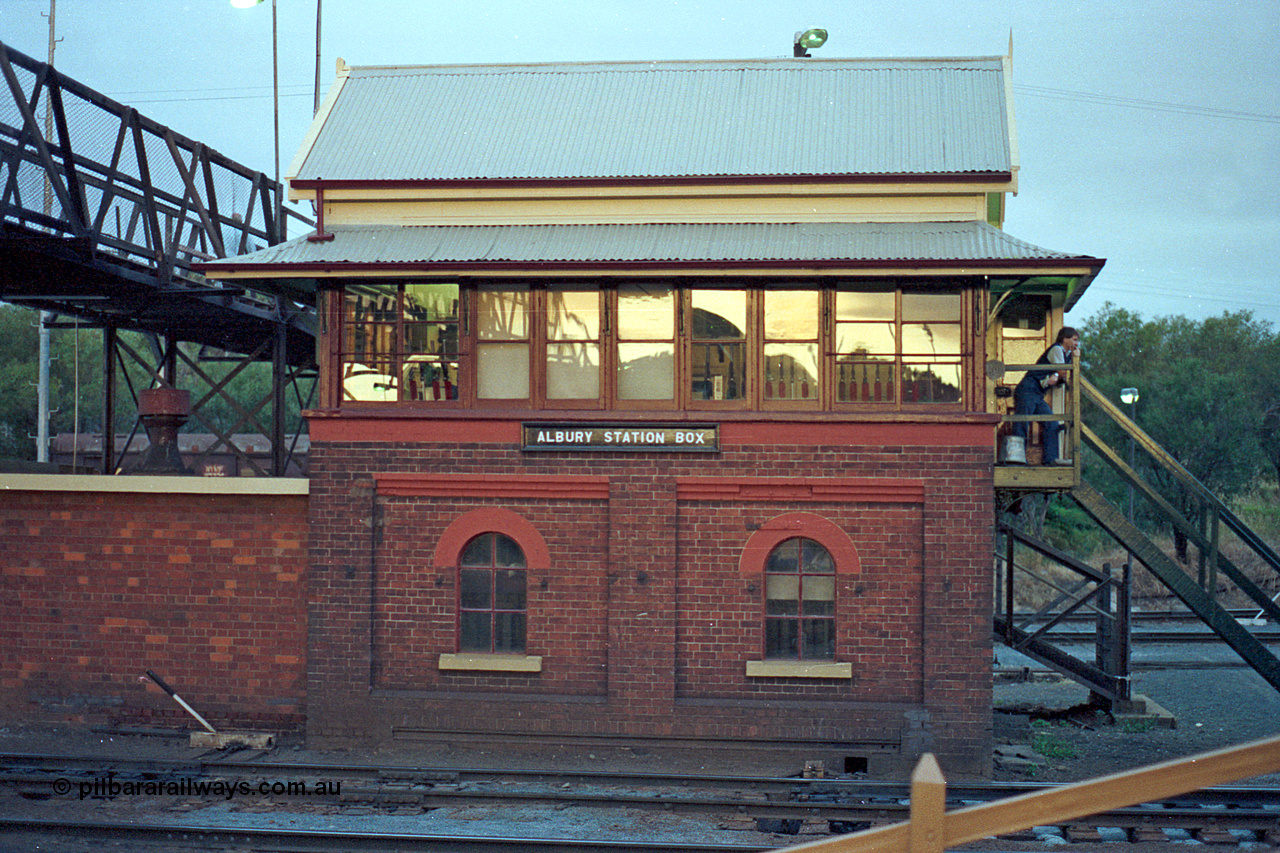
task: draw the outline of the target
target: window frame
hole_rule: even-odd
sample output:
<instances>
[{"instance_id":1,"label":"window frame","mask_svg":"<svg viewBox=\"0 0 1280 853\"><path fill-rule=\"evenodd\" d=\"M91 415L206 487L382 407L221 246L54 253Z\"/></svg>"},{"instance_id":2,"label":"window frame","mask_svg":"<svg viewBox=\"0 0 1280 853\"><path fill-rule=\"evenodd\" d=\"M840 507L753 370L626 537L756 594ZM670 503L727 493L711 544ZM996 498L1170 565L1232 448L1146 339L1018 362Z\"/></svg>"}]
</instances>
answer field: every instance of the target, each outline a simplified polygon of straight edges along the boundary
<instances>
[{"instance_id":1,"label":"window frame","mask_svg":"<svg viewBox=\"0 0 1280 853\"><path fill-rule=\"evenodd\" d=\"M610 368L607 373L609 392L612 410L655 411L678 411L684 408L682 401L682 367L684 360L682 353L682 333L683 321L681 295L684 288L677 282L658 279L641 279L632 281L619 281L616 286L606 288L611 324L608 347ZM617 394L621 381L619 374L623 362L619 347L631 343L661 343L661 338L644 338L622 337L621 289L627 285L640 286L655 284L670 290L671 311L670 320L671 336L667 340L671 347L671 396L659 399L623 399Z\"/></svg>"},{"instance_id":2,"label":"window frame","mask_svg":"<svg viewBox=\"0 0 1280 853\"><path fill-rule=\"evenodd\" d=\"M612 362L610 355L612 335L610 325L609 301L605 292L617 288L607 288L598 282L567 282L556 282L564 287L544 285L537 288L532 311L536 318L536 341L531 348L531 370L533 374L535 407L558 410L600 410L606 408L612 395L609 366ZM595 345L598 358L597 373L597 392L595 398L552 398L549 392L550 380L550 346L590 342ZM597 324L596 337L587 339L550 338L551 296L555 291L582 291L593 290L596 295Z\"/></svg>"},{"instance_id":3,"label":"window frame","mask_svg":"<svg viewBox=\"0 0 1280 853\"><path fill-rule=\"evenodd\" d=\"M978 409L982 403L976 377L972 313L981 283L975 278L915 279L790 278L783 281L745 277L722 281L652 278L537 281L515 278L477 280L458 278L351 279L330 290L335 300L328 315L334 323L329 346L334 372L327 391L337 408L411 407L427 411L445 408L530 411L631 411L724 413L762 411L844 414L856 412L949 413ZM417 283L445 283L458 285L456 400L410 400L403 370L410 357L400 351L406 324L404 313L405 286ZM669 288L672 293L672 396L668 399L620 399L620 346L642 340L622 337L619 327L620 289L629 284L647 284ZM693 339L694 291L742 291L745 295L746 322L742 342L746 391L738 400L704 400L693 392L693 364L698 342ZM394 348L385 362L397 371L394 400L344 400L344 373L353 362L346 346L354 325L347 316L348 286L396 287L396 320L389 324ZM549 398L548 354L557 341L548 332L549 299L559 288L596 290L599 328L590 343L598 354L598 394L592 398ZM844 326L862 322L885 323L889 320L840 319L837 304L840 292L850 290L892 294L894 350L892 361L891 399L841 399L842 372L851 364L874 364L871 353L858 362L854 353L837 352ZM941 363L957 366L959 381L955 401L912 401L905 392L905 367L928 361L925 355L905 351L904 329L914 323L903 315L903 294L952 294L959 300L956 316L928 322L953 326L959 339L959 353L943 353ZM482 289L523 289L528 295L525 337L511 340L527 354L528 393L525 397L481 398L483 348L499 342L480 339ZM815 345L818 371L809 399L764 394L766 354L772 345ZM777 293L791 290L817 292L817 339L767 337L766 303Z\"/></svg>"},{"instance_id":4,"label":"window frame","mask_svg":"<svg viewBox=\"0 0 1280 853\"><path fill-rule=\"evenodd\" d=\"M502 532L492 530L475 534L467 540L458 556L456 573L457 583L455 633L455 650L457 654L470 655L507 655L526 656L528 648L528 623L529 617L528 584L529 562L524 550L516 539ZM498 575L499 571L518 572L522 577L524 607L518 609L497 607L497 594ZM485 650L464 647L463 621L465 613L487 613L489 617L489 648ZM488 608L466 607L463 601L464 592L463 573L468 572L487 572L489 581L489 604ZM498 614L519 613L523 617L519 649L496 649ZM467 551L475 541L483 537L492 537L489 565L469 564L465 562ZM520 553L521 567L497 566L498 537L510 543Z\"/></svg>"},{"instance_id":5,"label":"window frame","mask_svg":"<svg viewBox=\"0 0 1280 853\"><path fill-rule=\"evenodd\" d=\"M759 355L762 345L759 327L761 322L757 308L761 292L760 287L735 281L733 286L686 285L679 289L681 323L677 329L678 348L682 355L677 366L677 394L687 411L749 411L758 408L757 396L760 384ZM713 346L719 339L712 337L694 341L693 291L744 291L745 325L741 341L744 353L743 383L747 386L740 398L719 400L696 397L693 390L694 346L701 341ZM735 343L734 339L724 338L725 343Z\"/></svg>"},{"instance_id":6,"label":"window frame","mask_svg":"<svg viewBox=\"0 0 1280 853\"><path fill-rule=\"evenodd\" d=\"M472 356L473 371L472 394L468 401L469 405L476 408L519 409L538 408L538 382L540 374L535 357L535 342L539 318L537 306L537 290L532 283L515 280L472 283L470 287L476 298L468 301L474 304L473 313L469 323L471 334L467 344ZM480 375L481 349L487 346L500 346L502 341L513 347L522 342L526 348L527 394L521 397L481 398L481 379ZM496 338L491 341L481 341L481 326L482 294L487 289L491 291L512 290L522 290L528 294L528 303L525 316L526 331L523 338Z\"/></svg>"},{"instance_id":7,"label":"window frame","mask_svg":"<svg viewBox=\"0 0 1280 853\"><path fill-rule=\"evenodd\" d=\"M823 283L797 281L789 283L795 286L784 288L760 288L758 292L759 309L759 367L756 383L758 394L756 405L761 411L822 411L826 409L828 397L826 376L829 372L826 355L830 348L826 319L830 314L827 303L830 286ZM766 352L770 344L805 344L812 343L815 349L815 366L817 373L809 397L779 396L766 393L770 375ZM790 291L808 292L817 290L815 326L816 335L813 339L790 338L772 338L768 336L767 317L769 294Z\"/></svg>"},{"instance_id":8,"label":"window frame","mask_svg":"<svg viewBox=\"0 0 1280 853\"><path fill-rule=\"evenodd\" d=\"M832 663L838 660L838 637L839 615L836 592L838 587L836 557L822 542L801 532L775 543L764 559L764 584L762 604L762 659L767 662ZM770 577L792 577L796 577L796 613L792 616L784 614L770 614L768 610ZM805 577L829 579L831 615L805 616ZM771 653L769 621L795 622L797 642L795 656ZM821 657L805 656L805 635L806 623L821 622L828 625L831 639L830 655ZM797 549L797 568L795 573L771 572L769 566L774 554L794 541ZM805 543L810 543L822 552L831 568L826 572L806 572L803 558L806 548Z\"/></svg>"},{"instance_id":9,"label":"window frame","mask_svg":"<svg viewBox=\"0 0 1280 853\"><path fill-rule=\"evenodd\" d=\"M433 409L466 407L470 360L464 354L468 309L465 286L457 279L360 279L346 282L335 292L334 314L338 327L333 341L334 391L340 408L390 405ZM406 288L421 284L452 285L457 288L455 311L452 317L426 321L414 321L406 318ZM349 365L364 364L370 367L387 366L390 371L380 374L392 377L395 396L392 400L345 399ZM417 399L409 396L410 383L405 372L414 364L452 364L457 373L453 385L453 395L449 397L447 378L443 382L444 397L439 399ZM395 288L390 320L376 319L360 322L348 319L349 287L361 287L388 291ZM407 329L414 326L453 327L454 352L422 353L409 350ZM375 359L357 362L359 348L348 345L348 332L353 343L358 331L367 336L371 330L388 335L387 347L369 352ZM437 339L447 339L447 335L437 333ZM442 377L447 377L449 371L441 370Z\"/></svg>"},{"instance_id":10,"label":"window frame","mask_svg":"<svg viewBox=\"0 0 1280 853\"><path fill-rule=\"evenodd\" d=\"M830 301L828 331L831 336L827 370L831 390L829 410L838 412L861 411L879 411L913 413L954 412L964 410L971 395L972 349L971 333L967 318L971 304L970 286L963 278L925 284L919 281L837 282L826 294ZM890 384L891 398L886 400L842 400L838 389L843 377L840 365L857 364L852 353L839 352L842 325L885 323L883 319L859 320L843 320L839 318L838 300L841 292L892 293L894 306L892 323L894 343ZM917 323L904 317L904 295L954 295L959 301L954 319L931 321L956 328L959 343L958 352L936 356L959 366L957 400L932 402L905 400L906 367L927 362L918 361L925 356L906 350L904 328ZM852 378L856 384L860 378L855 370ZM874 363L868 358L863 363Z\"/></svg>"}]
</instances>

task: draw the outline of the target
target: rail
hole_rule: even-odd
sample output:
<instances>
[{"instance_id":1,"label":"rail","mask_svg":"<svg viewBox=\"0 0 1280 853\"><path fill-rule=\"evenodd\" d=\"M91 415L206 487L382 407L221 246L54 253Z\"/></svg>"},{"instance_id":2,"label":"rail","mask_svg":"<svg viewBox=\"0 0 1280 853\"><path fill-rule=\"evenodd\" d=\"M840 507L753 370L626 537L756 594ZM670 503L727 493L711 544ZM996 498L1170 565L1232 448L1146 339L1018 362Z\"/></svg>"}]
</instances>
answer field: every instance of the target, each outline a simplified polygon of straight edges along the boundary
<instances>
[{"instance_id":1,"label":"rail","mask_svg":"<svg viewBox=\"0 0 1280 853\"><path fill-rule=\"evenodd\" d=\"M1067 458L1075 459L1076 455L1072 450L1079 445L1081 420L1080 415L1080 396L1076 390L1077 380L1083 379L1079 372L1079 365L1074 363L1052 365L1053 370L1067 373L1069 378L1049 391L1054 397L1054 414L1034 415L1004 414L1001 422L1009 424L1057 421L1063 422L1065 426L1063 434L1066 438ZM1015 364L1003 366L1005 372L1023 372L1031 370L1046 370L1046 364ZM1063 395L1061 403L1057 399L1057 389L1062 389Z\"/></svg>"},{"instance_id":2,"label":"rail","mask_svg":"<svg viewBox=\"0 0 1280 853\"><path fill-rule=\"evenodd\" d=\"M1001 384L997 385L997 397L1007 401L1008 411L1002 412L994 477L996 489L1019 493L1069 490L1080 481L1081 474L1079 449L1081 432L1080 396L1075 381L1079 376L1079 364L1052 365L1054 370L1064 371L1070 378L1051 389L1050 396L1054 413L1029 415L1016 413L1014 385ZM1028 438L1033 434L1032 423L1062 422L1060 460L1070 460L1069 465L1037 466L1039 449L1029 439L1018 449L1010 440L1017 425L1027 425ZM1046 368L1043 364L1005 364L994 362L988 367L988 375L1000 384L1007 373Z\"/></svg>"},{"instance_id":3,"label":"rail","mask_svg":"<svg viewBox=\"0 0 1280 853\"><path fill-rule=\"evenodd\" d=\"M994 636L1016 651L1042 663L1090 688L1092 694L1104 704L1131 700L1129 674L1131 638L1130 615L1130 574L1127 565L1116 575L1108 563L1099 571L1052 546L1002 522L997 530L1004 541L1004 553L997 552L997 611L993 618ZM1060 641L1060 635L1048 636L1055 626L1082 610L1093 614L1096 624L1096 662L1088 662L1054 645L1049 640ZM1018 614L1015 610L1015 583L1019 573L1057 593L1056 597L1035 614ZM1036 552L1056 565L1075 574L1079 581L1071 588L1015 559L1018 545Z\"/></svg>"},{"instance_id":4,"label":"rail","mask_svg":"<svg viewBox=\"0 0 1280 853\"><path fill-rule=\"evenodd\" d=\"M1045 825L1060 824L1101 812L1280 771L1280 736L1267 739L991 803L946 812L946 781L933 755L924 755L911 778L910 819L905 822L850 835L789 847L787 851L837 851L841 853L937 853L962 844Z\"/></svg>"}]
</instances>

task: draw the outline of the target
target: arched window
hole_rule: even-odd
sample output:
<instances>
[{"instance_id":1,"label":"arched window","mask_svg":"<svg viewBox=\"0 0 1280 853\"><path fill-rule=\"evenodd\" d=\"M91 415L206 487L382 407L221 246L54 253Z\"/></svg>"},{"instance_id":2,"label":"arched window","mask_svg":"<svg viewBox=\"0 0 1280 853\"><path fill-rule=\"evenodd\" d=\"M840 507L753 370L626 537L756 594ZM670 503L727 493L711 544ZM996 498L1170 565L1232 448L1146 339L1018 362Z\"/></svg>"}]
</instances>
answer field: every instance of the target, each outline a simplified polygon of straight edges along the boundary
<instances>
[{"instance_id":1,"label":"arched window","mask_svg":"<svg viewBox=\"0 0 1280 853\"><path fill-rule=\"evenodd\" d=\"M829 661L835 659L835 562L828 550L812 538L792 537L777 544L769 553L765 562L765 659Z\"/></svg>"},{"instance_id":2,"label":"arched window","mask_svg":"<svg viewBox=\"0 0 1280 853\"><path fill-rule=\"evenodd\" d=\"M459 650L463 652L494 653L524 653L526 640L527 603L526 592L526 559L523 551L514 540L504 534L489 532L472 537L463 548L459 562Z\"/></svg>"}]
</instances>

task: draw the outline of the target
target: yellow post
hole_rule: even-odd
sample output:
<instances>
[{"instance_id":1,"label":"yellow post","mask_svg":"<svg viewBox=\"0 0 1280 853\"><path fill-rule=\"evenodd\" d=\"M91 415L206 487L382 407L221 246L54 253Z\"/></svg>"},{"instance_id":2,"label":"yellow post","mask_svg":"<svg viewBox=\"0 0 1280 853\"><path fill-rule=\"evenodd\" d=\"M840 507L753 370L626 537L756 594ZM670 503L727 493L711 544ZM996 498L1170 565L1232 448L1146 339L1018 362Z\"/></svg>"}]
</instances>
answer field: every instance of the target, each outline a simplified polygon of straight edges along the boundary
<instances>
[{"instance_id":1,"label":"yellow post","mask_svg":"<svg viewBox=\"0 0 1280 853\"><path fill-rule=\"evenodd\" d=\"M919 761L911 777L909 838L909 852L914 853L942 853L944 846L944 832L946 783L935 757L927 752Z\"/></svg>"}]
</instances>

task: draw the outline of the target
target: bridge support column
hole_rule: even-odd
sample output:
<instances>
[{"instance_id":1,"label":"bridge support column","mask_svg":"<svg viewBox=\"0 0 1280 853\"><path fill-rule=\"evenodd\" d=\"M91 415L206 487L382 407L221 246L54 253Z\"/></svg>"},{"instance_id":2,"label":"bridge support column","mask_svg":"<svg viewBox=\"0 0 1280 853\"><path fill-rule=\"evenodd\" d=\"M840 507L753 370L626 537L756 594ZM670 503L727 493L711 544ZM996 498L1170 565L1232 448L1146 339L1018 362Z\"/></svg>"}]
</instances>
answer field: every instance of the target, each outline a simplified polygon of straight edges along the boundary
<instances>
[{"instance_id":1,"label":"bridge support column","mask_svg":"<svg viewBox=\"0 0 1280 853\"><path fill-rule=\"evenodd\" d=\"M101 472L104 476L113 474L115 467L114 420L116 404L115 382L116 378L116 366L118 358L117 347L117 330L115 326L103 326L103 384L102 407L102 438Z\"/></svg>"},{"instance_id":2,"label":"bridge support column","mask_svg":"<svg viewBox=\"0 0 1280 853\"><path fill-rule=\"evenodd\" d=\"M280 477L285 476L289 454L286 445L286 419L287 415L285 393L285 387L289 374L289 364L287 358L287 327L282 318L276 325L272 354L272 476Z\"/></svg>"}]
</instances>

